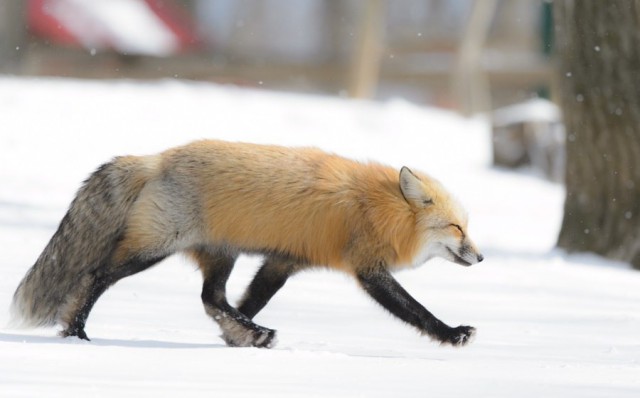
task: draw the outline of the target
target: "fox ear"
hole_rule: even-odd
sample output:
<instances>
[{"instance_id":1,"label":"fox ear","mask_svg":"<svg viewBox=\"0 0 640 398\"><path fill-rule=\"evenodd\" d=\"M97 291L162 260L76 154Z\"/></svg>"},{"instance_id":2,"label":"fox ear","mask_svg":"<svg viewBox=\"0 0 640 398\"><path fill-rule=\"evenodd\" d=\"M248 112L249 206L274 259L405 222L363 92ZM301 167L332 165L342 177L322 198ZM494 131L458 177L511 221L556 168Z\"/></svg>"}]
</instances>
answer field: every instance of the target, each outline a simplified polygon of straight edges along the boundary
<instances>
[{"instance_id":1,"label":"fox ear","mask_svg":"<svg viewBox=\"0 0 640 398\"><path fill-rule=\"evenodd\" d=\"M406 201L410 204L419 208L423 208L433 204L433 200L429 196L424 190L422 182L407 166L401 168L399 180L400 182L400 189Z\"/></svg>"}]
</instances>

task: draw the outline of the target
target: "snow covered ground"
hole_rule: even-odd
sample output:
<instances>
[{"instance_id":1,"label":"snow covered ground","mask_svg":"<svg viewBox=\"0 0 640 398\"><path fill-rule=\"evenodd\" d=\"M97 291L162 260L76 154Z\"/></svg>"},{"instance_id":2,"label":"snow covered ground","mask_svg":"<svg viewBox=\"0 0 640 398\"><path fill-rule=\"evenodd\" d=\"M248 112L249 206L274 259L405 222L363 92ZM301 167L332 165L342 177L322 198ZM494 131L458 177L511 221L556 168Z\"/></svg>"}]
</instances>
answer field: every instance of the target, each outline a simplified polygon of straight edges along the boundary
<instances>
[{"instance_id":1,"label":"snow covered ground","mask_svg":"<svg viewBox=\"0 0 640 398\"><path fill-rule=\"evenodd\" d=\"M591 256L567 256L553 249L561 218L563 189L535 178L491 169L488 127L482 120L466 120L448 112L418 107L399 100L381 104L279 94L194 83L81 82L65 80L0 78L0 389L0 397L168 396L443 397L640 397L640 272ZM9 322L8 309L14 289L50 238L82 180L100 164L116 155L152 153L202 137L291 145L312 145L358 159L374 159L399 167L406 164L434 175L459 197L470 213L470 232L487 260L469 269L439 260L396 275L408 292L449 325L470 324L479 329L474 343L462 348L440 347L387 314L343 275L320 270L294 277L255 320L279 331L279 343L274 349L228 348L222 342L216 325L206 317L199 299L201 276L187 260L176 255L153 269L120 282L100 298L86 326L92 342L57 338L55 329L17 330L2 326ZM230 297L237 300L256 269L259 258L241 257L228 287Z\"/></svg>"}]
</instances>

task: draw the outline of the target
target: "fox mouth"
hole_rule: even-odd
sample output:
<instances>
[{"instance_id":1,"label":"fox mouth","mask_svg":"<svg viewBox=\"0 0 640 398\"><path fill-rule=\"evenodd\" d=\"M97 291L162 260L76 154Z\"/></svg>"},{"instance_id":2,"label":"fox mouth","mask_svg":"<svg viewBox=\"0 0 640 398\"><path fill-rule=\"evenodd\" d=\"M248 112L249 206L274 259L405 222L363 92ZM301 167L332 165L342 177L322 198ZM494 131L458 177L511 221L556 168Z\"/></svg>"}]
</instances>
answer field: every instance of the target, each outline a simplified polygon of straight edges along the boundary
<instances>
[{"instance_id":1,"label":"fox mouth","mask_svg":"<svg viewBox=\"0 0 640 398\"><path fill-rule=\"evenodd\" d=\"M471 266L472 264L468 261L464 259L448 247L446 247L446 248L449 253L453 258L455 263L465 266Z\"/></svg>"}]
</instances>

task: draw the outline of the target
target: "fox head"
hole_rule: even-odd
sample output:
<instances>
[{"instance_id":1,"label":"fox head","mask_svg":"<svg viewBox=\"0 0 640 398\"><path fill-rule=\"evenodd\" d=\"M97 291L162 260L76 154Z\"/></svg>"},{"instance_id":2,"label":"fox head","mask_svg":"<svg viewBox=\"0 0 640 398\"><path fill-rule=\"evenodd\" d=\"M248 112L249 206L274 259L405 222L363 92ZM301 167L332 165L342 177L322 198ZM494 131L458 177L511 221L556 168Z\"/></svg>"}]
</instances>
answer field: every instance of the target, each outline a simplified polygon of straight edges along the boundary
<instances>
[{"instance_id":1,"label":"fox head","mask_svg":"<svg viewBox=\"0 0 640 398\"><path fill-rule=\"evenodd\" d=\"M422 243L414 259L414 264L418 264L435 257L440 257L464 266L469 266L482 261L483 257L467 234L467 217L466 213L438 182L426 176L414 174L409 168L403 167L400 172L400 187L402 194L415 213L418 233L422 235Z\"/></svg>"}]
</instances>

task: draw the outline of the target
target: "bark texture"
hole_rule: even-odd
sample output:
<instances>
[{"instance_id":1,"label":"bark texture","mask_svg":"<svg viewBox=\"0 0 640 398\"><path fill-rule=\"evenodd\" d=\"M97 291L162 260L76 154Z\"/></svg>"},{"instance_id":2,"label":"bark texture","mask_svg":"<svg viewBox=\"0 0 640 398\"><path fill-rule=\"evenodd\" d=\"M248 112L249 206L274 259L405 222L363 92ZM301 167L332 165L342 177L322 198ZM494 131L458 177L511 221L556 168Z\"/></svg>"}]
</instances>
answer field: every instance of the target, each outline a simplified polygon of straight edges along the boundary
<instances>
[{"instance_id":1,"label":"bark texture","mask_svg":"<svg viewBox=\"0 0 640 398\"><path fill-rule=\"evenodd\" d=\"M554 7L557 43L560 97L567 133L566 197L563 222L557 246L572 252L577 251L593 252L607 257L632 263L634 267L640 269L640 1L626 0L588 1L560 0L554 2Z\"/></svg>"}]
</instances>

